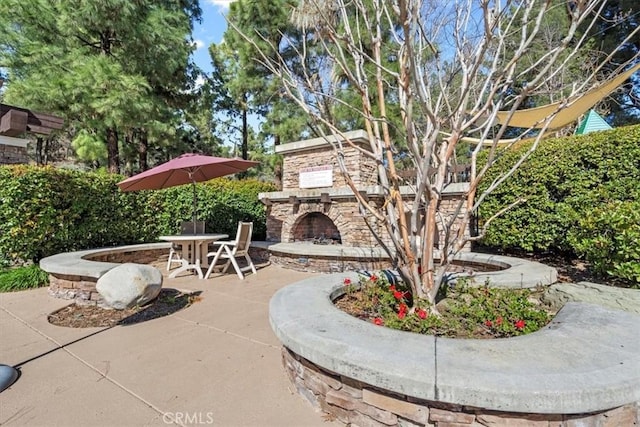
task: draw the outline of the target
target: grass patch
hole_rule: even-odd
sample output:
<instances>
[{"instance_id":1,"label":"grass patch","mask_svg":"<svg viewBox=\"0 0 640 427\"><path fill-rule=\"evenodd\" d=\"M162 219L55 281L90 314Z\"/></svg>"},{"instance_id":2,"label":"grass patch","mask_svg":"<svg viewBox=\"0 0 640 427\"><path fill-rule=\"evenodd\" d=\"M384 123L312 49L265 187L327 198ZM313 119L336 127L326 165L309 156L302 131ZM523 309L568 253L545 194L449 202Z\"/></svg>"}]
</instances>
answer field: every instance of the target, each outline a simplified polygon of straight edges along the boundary
<instances>
[{"instance_id":1,"label":"grass patch","mask_svg":"<svg viewBox=\"0 0 640 427\"><path fill-rule=\"evenodd\" d=\"M0 271L0 292L10 292L37 288L49 285L49 274L36 265L29 265L31 266L26 266L7 269Z\"/></svg>"}]
</instances>

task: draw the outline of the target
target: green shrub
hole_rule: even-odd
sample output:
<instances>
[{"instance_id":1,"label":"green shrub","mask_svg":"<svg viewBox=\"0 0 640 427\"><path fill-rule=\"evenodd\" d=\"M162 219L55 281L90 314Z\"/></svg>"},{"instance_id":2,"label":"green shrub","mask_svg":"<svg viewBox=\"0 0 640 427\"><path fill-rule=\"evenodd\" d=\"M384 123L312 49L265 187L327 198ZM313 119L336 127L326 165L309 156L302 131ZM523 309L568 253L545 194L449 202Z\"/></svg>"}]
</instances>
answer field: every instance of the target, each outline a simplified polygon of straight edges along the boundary
<instances>
[{"instance_id":1,"label":"green shrub","mask_svg":"<svg viewBox=\"0 0 640 427\"><path fill-rule=\"evenodd\" d=\"M124 177L100 172L86 172L33 166L0 166L0 266L18 265L22 263L37 262L44 257L58 253L76 250L156 241L159 235L178 233L181 221L191 220L193 209L193 188L189 185L154 191L121 192L116 185ZM233 181L226 178L196 185L198 218L206 221L207 230L235 235L238 220L254 221L254 240L263 239L266 234L266 209L258 199L258 192L274 190L273 185L256 181Z\"/></svg>"},{"instance_id":2,"label":"green shrub","mask_svg":"<svg viewBox=\"0 0 640 427\"><path fill-rule=\"evenodd\" d=\"M21 165L0 167L0 202L4 208L0 212L0 257L5 265L31 261L36 262L46 256L56 253L93 247L111 246L128 243L138 243L152 240L157 233L146 209L146 195L141 193L124 193L117 190L116 183L123 177L101 173L90 173L43 167Z\"/></svg>"},{"instance_id":3,"label":"green shrub","mask_svg":"<svg viewBox=\"0 0 640 427\"><path fill-rule=\"evenodd\" d=\"M587 253L583 245L576 246L583 238L569 238L580 235L580 227L589 227L589 217L595 209L616 209L626 205L615 202L638 202L640 196L640 126L629 126L608 131L591 133L579 136L544 140L515 173L482 202L478 213L480 226L489 218L501 209L520 198L525 201L494 220L488 228L482 244L493 247L530 251L551 251L570 254ZM506 171L530 148L530 144L522 144L517 147L500 152L498 162L492 167L480 186L479 192L483 191L495 178ZM624 271L628 274L630 267L626 264L622 269L606 267L608 273L617 275ZM633 245L616 243L616 250L628 251ZM618 258L623 259L634 257L631 253Z\"/></svg>"},{"instance_id":4,"label":"green shrub","mask_svg":"<svg viewBox=\"0 0 640 427\"><path fill-rule=\"evenodd\" d=\"M254 221L253 240L263 240L266 236L266 208L258 199L258 193L276 190L273 184L250 179L241 181L224 178L218 178L203 184L196 185L196 215L199 220L205 220L206 231L213 231L226 234L235 237L238 221ZM154 213L154 220L158 229L158 235L165 234L173 234L179 231L181 222L191 220L193 215L193 188L190 184L156 191L145 191L149 197L149 207Z\"/></svg>"},{"instance_id":5,"label":"green shrub","mask_svg":"<svg viewBox=\"0 0 640 427\"><path fill-rule=\"evenodd\" d=\"M605 205L593 208L584 217L579 220L579 226L570 232L569 240L580 255L584 255L592 265L595 271L603 275L608 275L624 279L636 285L640 284L640 200L633 201L613 201Z\"/></svg>"},{"instance_id":6,"label":"green shrub","mask_svg":"<svg viewBox=\"0 0 640 427\"><path fill-rule=\"evenodd\" d=\"M23 290L47 286L49 282L47 273L41 269L36 265L30 265L21 267L7 269L0 272L0 292L6 292Z\"/></svg>"}]
</instances>

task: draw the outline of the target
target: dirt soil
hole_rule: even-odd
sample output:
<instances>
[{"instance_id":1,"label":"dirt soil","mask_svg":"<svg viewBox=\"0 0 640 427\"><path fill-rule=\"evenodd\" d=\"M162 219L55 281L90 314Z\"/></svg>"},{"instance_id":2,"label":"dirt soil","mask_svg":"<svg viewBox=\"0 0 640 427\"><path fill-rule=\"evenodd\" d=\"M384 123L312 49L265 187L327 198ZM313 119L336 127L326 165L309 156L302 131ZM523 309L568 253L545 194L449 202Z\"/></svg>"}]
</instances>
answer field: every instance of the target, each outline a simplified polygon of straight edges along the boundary
<instances>
[{"instance_id":1,"label":"dirt soil","mask_svg":"<svg viewBox=\"0 0 640 427\"><path fill-rule=\"evenodd\" d=\"M556 268L558 275L558 282L567 283L577 283L583 281L618 287L628 287L631 285L622 281L610 278L603 278L594 273L590 268L588 262L583 260L564 257L552 254L528 254L506 253L504 255L522 258L538 262Z\"/></svg>"},{"instance_id":2,"label":"dirt soil","mask_svg":"<svg viewBox=\"0 0 640 427\"><path fill-rule=\"evenodd\" d=\"M75 328L102 327L110 327L118 325L129 325L169 315L187 307L200 300L200 292L188 293L183 293L175 289L168 288L162 289L158 297L146 305L123 310L108 309L95 306L85 306L72 304L48 315L48 321L54 325Z\"/></svg>"}]
</instances>

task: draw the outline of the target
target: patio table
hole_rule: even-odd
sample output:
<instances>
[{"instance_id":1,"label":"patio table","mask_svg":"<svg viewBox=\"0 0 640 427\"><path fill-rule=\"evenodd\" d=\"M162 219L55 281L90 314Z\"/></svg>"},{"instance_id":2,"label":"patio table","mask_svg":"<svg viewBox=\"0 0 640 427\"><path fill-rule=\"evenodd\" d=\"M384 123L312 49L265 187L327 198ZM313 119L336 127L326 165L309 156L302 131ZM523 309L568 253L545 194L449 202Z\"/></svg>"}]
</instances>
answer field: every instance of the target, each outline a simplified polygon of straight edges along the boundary
<instances>
[{"instance_id":1,"label":"patio table","mask_svg":"<svg viewBox=\"0 0 640 427\"><path fill-rule=\"evenodd\" d=\"M183 234L179 235L170 235L160 236L159 239L182 245L184 249L188 245L195 249L188 251L183 249L181 252L181 266L172 272L168 278L174 278L182 272L189 270L194 270L198 275L199 279L203 279L203 275L202 266L207 267L208 261L206 256L208 252L207 248L208 244L217 240L228 238L228 234ZM201 250L204 245L205 251ZM185 254L189 255L186 259Z\"/></svg>"}]
</instances>

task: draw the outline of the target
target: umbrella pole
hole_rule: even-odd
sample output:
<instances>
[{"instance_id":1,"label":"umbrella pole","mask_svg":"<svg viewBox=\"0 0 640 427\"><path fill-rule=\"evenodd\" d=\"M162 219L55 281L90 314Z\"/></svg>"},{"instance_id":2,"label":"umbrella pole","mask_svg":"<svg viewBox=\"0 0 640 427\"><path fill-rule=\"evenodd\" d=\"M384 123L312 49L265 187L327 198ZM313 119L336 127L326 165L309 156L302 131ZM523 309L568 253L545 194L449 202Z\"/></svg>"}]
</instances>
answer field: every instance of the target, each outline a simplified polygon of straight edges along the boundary
<instances>
[{"instance_id":1,"label":"umbrella pole","mask_svg":"<svg viewBox=\"0 0 640 427\"><path fill-rule=\"evenodd\" d=\"M197 217L196 212L197 200L196 183L194 179L193 178L191 173L189 173L189 175L192 181L193 195L193 212L192 216L193 230L193 235L197 234L197 230L196 223Z\"/></svg>"}]
</instances>

